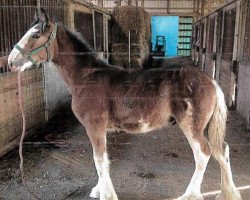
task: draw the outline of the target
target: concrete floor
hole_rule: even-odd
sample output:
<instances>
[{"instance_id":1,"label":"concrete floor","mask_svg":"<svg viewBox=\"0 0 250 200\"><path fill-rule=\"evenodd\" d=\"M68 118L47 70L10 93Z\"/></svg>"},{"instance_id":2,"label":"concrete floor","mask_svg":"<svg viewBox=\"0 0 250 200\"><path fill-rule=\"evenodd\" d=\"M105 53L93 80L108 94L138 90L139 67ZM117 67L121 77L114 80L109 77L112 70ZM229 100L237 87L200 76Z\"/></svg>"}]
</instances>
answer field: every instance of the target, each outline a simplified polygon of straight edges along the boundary
<instances>
[{"instance_id":1,"label":"concrete floor","mask_svg":"<svg viewBox=\"0 0 250 200\"><path fill-rule=\"evenodd\" d=\"M120 200L162 200L173 199L181 195L185 190L191 178L194 168L194 162L191 150L185 138L178 127L176 125L154 132L141 135L134 135L122 133L113 133L108 135L108 142L109 156L111 160L111 176L118 195ZM47 128L42 131L42 136L35 139L29 139L25 145L25 177L29 188L35 192L40 198L48 200L89 200L88 195L92 187L96 184L97 178L92 157L92 151L91 146L84 129L71 115L71 119L64 122L57 123L53 128ZM250 131L247 130L243 119L234 111L230 111L228 122L228 131L226 139L231 147L231 163L235 182L238 187L245 187L249 189L240 190L244 200L250 200ZM20 179L19 166L18 150L16 149L0 159L0 200L24 200L33 199L25 189ZM220 174L219 166L215 160L211 159L207 169L202 187L202 192L207 193L219 190ZM51 133L60 135L60 138L65 139L71 144L68 147L60 148L48 144L44 141L43 136ZM204 200L210 200L214 199L215 195L205 195Z\"/></svg>"}]
</instances>

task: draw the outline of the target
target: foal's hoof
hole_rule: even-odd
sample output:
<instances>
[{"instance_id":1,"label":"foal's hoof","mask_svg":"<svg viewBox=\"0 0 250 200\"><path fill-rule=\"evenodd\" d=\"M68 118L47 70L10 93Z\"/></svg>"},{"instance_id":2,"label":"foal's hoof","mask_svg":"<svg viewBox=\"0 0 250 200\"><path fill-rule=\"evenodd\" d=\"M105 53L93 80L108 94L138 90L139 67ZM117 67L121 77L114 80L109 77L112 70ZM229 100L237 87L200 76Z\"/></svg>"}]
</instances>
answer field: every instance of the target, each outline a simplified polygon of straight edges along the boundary
<instances>
[{"instance_id":1,"label":"foal's hoof","mask_svg":"<svg viewBox=\"0 0 250 200\"><path fill-rule=\"evenodd\" d=\"M204 200L204 199L201 194L197 195L193 194L187 194L189 195L184 194L184 195L174 200Z\"/></svg>"},{"instance_id":2,"label":"foal's hoof","mask_svg":"<svg viewBox=\"0 0 250 200\"><path fill-rule=\"evenodd\" d=\"M103 197L101 194L100 199L101 200L118 200L118 198L116 194L117 193L112 193L108 194L105 194Z\"/></svg>"},{"instance_id":3,"label":"foal's hoof","mask_svg":"<svg viewBox=\"0 0 250 200\"><path fill-rule=\"evenodd\" d=\"M240 193L238 191L234 191L234 192L226 194L226 195L222 193L218 194L215 199L216 200L242 200Z\"/></svg>"},{"instance_id":4,"label":"foal's hoof","mask_svg":"<svg viewBox=\"0 0 250 200\"><path fill-rule=\"evenodd\" d=\"M89 196L92 198L96 198L96 199L100 198L100 192L98 186L95 186L92 190Z\"/></svg>"}]
</instances>

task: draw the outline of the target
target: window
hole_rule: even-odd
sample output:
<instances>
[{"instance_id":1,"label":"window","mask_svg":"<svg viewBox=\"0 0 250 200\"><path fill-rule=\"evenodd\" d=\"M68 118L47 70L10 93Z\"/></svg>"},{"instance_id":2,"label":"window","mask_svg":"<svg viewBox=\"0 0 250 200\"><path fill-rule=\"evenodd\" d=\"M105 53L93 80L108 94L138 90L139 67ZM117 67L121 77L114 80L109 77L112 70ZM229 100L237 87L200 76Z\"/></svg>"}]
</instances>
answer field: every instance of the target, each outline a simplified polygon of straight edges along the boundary
<instances>
[{"instance_id":1,"label":"window","mask_svg":"<svg viewBox=\"0 0 250 200\"><path fill-rule=\"evenodd\" d=\"M86 13L78 11L75 11L74 18L75 29L81 33L88 43L93 49L94 45L93 30L93 24L92 13Z\"/></svg>"}]
</instances>

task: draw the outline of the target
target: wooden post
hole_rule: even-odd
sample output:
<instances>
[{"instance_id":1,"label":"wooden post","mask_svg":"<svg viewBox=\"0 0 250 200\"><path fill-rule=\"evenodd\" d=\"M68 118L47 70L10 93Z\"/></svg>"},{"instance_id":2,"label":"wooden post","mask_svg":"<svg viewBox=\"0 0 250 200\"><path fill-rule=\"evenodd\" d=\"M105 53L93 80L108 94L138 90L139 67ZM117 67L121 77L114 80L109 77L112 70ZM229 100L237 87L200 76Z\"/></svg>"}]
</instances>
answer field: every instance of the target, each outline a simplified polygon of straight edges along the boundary
<instances>
[{"instance_id":1,"label":"wooden post","mask_svg":"<svg viewBox=\"0 0 250 200\"><path fill-rule=\"evenodd\" d=\"M205 16L204 15L204 14L205 10L204 12L205 6L205 0L202 0L201 5L201 17Z\"/></svg>"},{"instance_id":2,"label":"wooden post","mask_svg":"<svg viewBox=\"0 0 250 200\"><path fill-rule=\"evenodd\" d=\"M193 0L193 13L197 12L196 11L196 1L198 0Z\"/></svg>"},{"instance_id":3,"label":"wooden post","mask_svg":"<svg viewBox=\"0 0 250 200\"><path fill-rule=\"evenodd\" d=\"M170 13L169 10L170 4L170 0L167 0L167 13L169 14Z\"/></svg>"},{"instance_id":4,"label":"wooden post","mask_svg":"<svg viewBox=\"0 0 250 200\"><path fill-rule=\"evenodd\" d=\"M198 0L197 3L197 20L200 16L200 0Z\"/></svg>"}]
</instances>

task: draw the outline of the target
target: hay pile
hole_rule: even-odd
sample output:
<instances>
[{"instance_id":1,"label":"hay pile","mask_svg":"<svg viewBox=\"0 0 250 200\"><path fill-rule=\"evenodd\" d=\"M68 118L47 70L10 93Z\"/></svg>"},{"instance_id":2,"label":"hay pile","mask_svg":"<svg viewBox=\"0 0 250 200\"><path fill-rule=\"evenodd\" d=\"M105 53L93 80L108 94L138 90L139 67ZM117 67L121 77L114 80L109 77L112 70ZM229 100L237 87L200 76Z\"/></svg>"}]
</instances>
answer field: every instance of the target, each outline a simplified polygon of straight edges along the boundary
<instances>
[{"instance_id":1,"label":"hay pile","mask_svg":"<svg viewBox=\"0 0 250 200\"><path fill-rule=\"evenodd\" d=\"M113 11L112 18L112 25L111 48L111 52L110 63L116 65L127 67L129 67L129 30L131 37L131 59L130 68L137 68L141 67L142 60L150 53L151 26L151 16L144 9L140 7L128 6L121 6L119 7L115 7Z\"/></svg>"}]
</instances>

